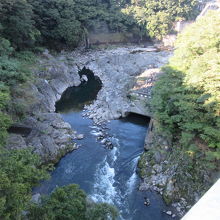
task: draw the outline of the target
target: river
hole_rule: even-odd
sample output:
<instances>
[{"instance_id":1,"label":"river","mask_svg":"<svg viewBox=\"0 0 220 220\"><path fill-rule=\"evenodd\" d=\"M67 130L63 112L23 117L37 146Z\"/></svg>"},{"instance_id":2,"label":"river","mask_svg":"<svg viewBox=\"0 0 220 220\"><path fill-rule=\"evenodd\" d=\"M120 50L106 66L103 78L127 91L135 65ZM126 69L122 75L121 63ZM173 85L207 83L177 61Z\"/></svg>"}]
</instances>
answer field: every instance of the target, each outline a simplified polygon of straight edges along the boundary
<instances>
[{"instance_id":1,"label":"river","mask_svg":"<svg viewBox=\"0 0 220 220\"><path fill-rule=\"evenodd\" d=\"M48 194L54 190L57 186L67 185L73 183L79 184L82 189L85 190L89 197L97 202L107 202L115 205L118 209L120 213L119 219L134 220L166 220L172 218L161 211L168 210L160 195L152 191L144 192L139 192L137 188L140 180L136 172L137 163L140 155L143 151L144 147L144 141L148 126L149 120L148 118L132 114L125 118L116 120L109 121L101 127L94 125L92 120L83 116L84 106L89 104L95 99L98 92L101 88L101 82L91 72L87 71L86 74L89 80L78 87L72 87L67 89L62 96L61 100L56 105L57 112L62 115L63 119L71 125L73 129L80 133L84 134L84 139L75 141L82 146L77 150L70 153L63 157L57 165L55 170L51 174L51 178L43 183L33 191L43 194ZM150 206L144 206L144 197L150 198ZM107 141L112 143L113 148L109 149L103 144ZM104 136L99 140L96 138L100 136L100 131Z\"/></svg>"}]
</instances>

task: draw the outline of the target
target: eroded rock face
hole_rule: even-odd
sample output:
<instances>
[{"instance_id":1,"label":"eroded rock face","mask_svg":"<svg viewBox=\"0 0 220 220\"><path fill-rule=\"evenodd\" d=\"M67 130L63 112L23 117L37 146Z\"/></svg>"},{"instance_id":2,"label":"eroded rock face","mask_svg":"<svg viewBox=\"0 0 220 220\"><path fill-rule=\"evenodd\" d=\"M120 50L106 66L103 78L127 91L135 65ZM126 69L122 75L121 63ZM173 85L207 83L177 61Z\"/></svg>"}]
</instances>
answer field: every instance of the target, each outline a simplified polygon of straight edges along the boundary
<instances>
[{"instance_id":1,"label":"eroded rock face","mask_svg":"<svg viewBox=\"0 0 220 220\"><path fill-rule=\"evenodd\" d=\"M154 190L162 195L164 199L167 204L171 204L176 209L179 216L182 217L191 206L202 194L210 185L210 180L207 171L202 163L197 162L196 166L192 166L191 160L185 153L181 148L180 145L176 145L169 140L167 136L162 133L163 132L157 130L157 123L155 120L151 120L148 135L145 142L145 151L142 155L139 161L140 174L143 180L139 188L141 190L146 190L150 189Z\"/></svg>"},{"instance_id":2,"label":"eroded rock face","mask_svg":"<svg viewBox=\"0 0 220 220\"><path fill-rule=\"evenodd\" d=\"M27 148L26 142L25 141L23 137L21 136L23 135L17 134L11 134L8 139L7 147L10 149L18 149Z\"/></svg>"},{"instance_id":3,"label":"eroded rock face","mask_svg":"<svg viewBox=\"0 0 220 220\"><path fill-rule=\"evenodd\" d=\"M36 105L33 112L55 112L55 104L60 98L63 92L69 87L74 86L78 86L81 84L80 77L78 73L78 69L75 64L69 65L65 57L61 56L62 57L53 57L48 60L41 60L40 68L36 70L37 79L33 86L35 90L35 94L36 100L34 104L40 106L38 110ZM30 107L30 113L33 113Z\"/></svg>"},{"instance_id":4,"label":"eroded rock face","mask_svg":"<svg viewBox=\"0 0 220 220\"><path fill-rule=\"evenodd\" d=\"M8 141L8 148L13 149L18 149L30 147L34 148L34 152L40 155L44 163L54 162L55 164L63 156L68 152L77 149L77 145L72 141L77 138L76 132L73 131L68 123L64 122L60 115L55 113L42 113L40 114L26 117L22 122L23 125L28 125L31 130L30 134L26 137L22 137L22 135L16 134L10 134Z\"/></svg>"},{"instance_id":5,"label":"eroded rock face","mask_svg":"<svg viewBox=\"0 0 220 220\"><path fill-rule=\"evenodd\" d=\"M28 136L24 136L17 134L11 134L8 139L7 147L10 149L15 148L17 149L22 148L32 147L35 153L40 155L43 163L47 163L51 162L55 163L59 161L59 159L67 153L78 148L78 147L73 140L77 138L77 134L68 123L64 122L60 115L60 114L55 113L55 104L57 100L59 100L63 92L70 86L78 86L81 82L78 73L78 68L74 65L68 65L67 61L62 57L55 58L47 52L46 59L39 60L39 67L34 73L36 77L35 82L29 85L27 89L27 94L24 95L28 108L27 116L24 120L20 122L22 126L26 126L31 128L31 132ZM28 93L31 94L32 99L25 97Z\"/></svg>"},{"instance_id":6,"label":"eroded rock face","mask_svg":"<svg viewBox=\"0 0 220 220\"><path fill-rule=\"evenodd\" d=\"M26 142L28 146L34 147L34 151L40 155L44 162L56 162L63 156L68 152L78 148L73 141L76 137L76 135L69 124L63 121L60 115L55 113L42 113L37 116L33 117L27 117L22 123L27 124L32 127L32 131L28 137L26 138Z\"/></svg>"},{"instance_id":7,"label":"eroded rock face","mask_svg":"<svg viewBox=\"0 0 220 220\"><path fill-rule=\"evenodd\" d=\"M118 49L106 51L100 51L95 54L94 55L92 60L88 60L85 64L80 64L81 68L85 65L85 67L91 70L101 79L103 86L99 93L97 98L93 104L87 107L88 113L87 115L91 118L97 123L100 123L106 120L116 119L127 114L127 113L132 111L132 101L128 98L130 91L133 87L136 81L135 77L141 73L148 69L155 68L159 68L169 61L168 59L172 52L166 51L157 52L154 50L137 50L137 48L118 48ZM140 112L144 112L144 106ZM92 54L87 54L87 56L92 56ZM88 59L88 57L84 57L84 59ZM140 107L140 103L137 105Z\"/></svg>"},{"instance_id":8,"label":"eroded rock face","mask_svg":"<svg viewBox=\"0 0 220 220\"><path fill-rule=\"evenodd\" d=\"M19 148L33 146L35 152L41 156L44 162L56 162L66 153L77 148L73 141L74 137L80 139L84 136L77 135L67 123L63 122L59 114L55 113L55 104L60 98L62 94L68 87L81 85L81 81L88 80L86 76L79 77L78 72L84 68L90 69L95 75L99 77L102 82L102 88L93 104L87 107L86 115L97 123L100 123L106 120L118 118L125 115L130 111L132 102L128 99L129 91L134 85L135 77L139 74L150 68L159 68L167 62L171 53L167 51L163 51L159 52L153 48L148 49L130 47L126 48L120 48L112 50L86 51L77 50L71 53L63 53L55 57L46 52L39 61L39 65L34 74L36 77L34 83L30 84L24 97L25 101L29 107L26 119L21 122L24 126L31 126L32 132L26 137L11 135L8 142L8 147L11 148L16 145L16 141L20 143Z\"/></svg>"}]
</instances>

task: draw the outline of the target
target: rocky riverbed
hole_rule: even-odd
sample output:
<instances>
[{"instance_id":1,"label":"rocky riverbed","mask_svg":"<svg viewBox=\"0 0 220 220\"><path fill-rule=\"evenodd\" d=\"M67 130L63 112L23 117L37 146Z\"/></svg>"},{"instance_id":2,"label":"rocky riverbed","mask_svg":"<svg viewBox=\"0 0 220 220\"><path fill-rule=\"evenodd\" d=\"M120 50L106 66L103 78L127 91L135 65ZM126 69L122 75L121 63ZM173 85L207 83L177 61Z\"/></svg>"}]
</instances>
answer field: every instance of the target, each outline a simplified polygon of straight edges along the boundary
<instances>
[{"instance_id":1,"label":"rocky riverbed","mask_svg":"<svg viewBox=\"0 0 220 220\"><path fill-rule=\"evenodd\" d=\"M130 91L134 86L136 82L136 77L140 74L148 69L159 68L167 62L171 52L167 51L147 50L143 50L135 48L119 48L115 50L110 50L105 52L101 51L97 53L97 59L95 59L90 62L86 63L85 67L91 70L102 80L103 86L97 97L96 101L91 105L87 107L87 116L93 119L98 124L106 120L115 119L119 118L124 116L131 111L132 106L132 102L129 98ZM81 69L83 66L81 64Z\"/></svg>"},{"instance_id":2,"label":"rocky riverbed","mask_svg":"<svg viewBox=\"0 0 220 220\"><path fill-rule=\"evenodd\" d=\"M147 48L128 47L109 50L90 50L92 51L76 50L73 52L63 52L56 56L53 56L46 50L39 59L38 64L34 71L35 80L28 84L24 90L21 98L17 98L14 102L24 103L28 106L25 119L19 123L19 126L27 127L31 132L27 135L20 134L19 132L10 134L8 141L8 148L15 148L13 147L25 148L31 146L42 158L44 162L56 162L64 155L68 152L77 148L73 140L83 135L77 135L77 132L72 130L69 124L63 122L59 114L55 113L55 103L60 99L61 95L68 87L75 86L79 86L82 82L86 80L85 76L80 76L78 72L84 68L90 69L95 75L99 77L103 85L96 100L92 105L88 106L86 116L93 119L95 123L99 124L106 120L118 118L125 115L129 110L131 103L128 98L129 90L133 87L136 76L145 70L151 68L160 67L166 63L171 53L167 51L159 51L155 48L151 47Z\"/></svg>"},{"instance_id":3,"label":"rocky riverbed","mask_svg":"<svg viewBox=\"0 0 220 220\"><path fill-rule=\"evenodd\" d=\"M169 51L160 51L153 47L146 48L128 47L109 50L92 50L86 51L78 49L72 52L63 52L53 57L47 50L39 58L38 65L33 70L35 79L28 83L23 90L22 97L18 97L13 101L16 103L23 103L27 106L26 111L26 117L20 122L14 125L14 131L9 135L7 147L10 149L32 147L34 152L38 153L41 156L43 163L58 162L66 153L79 148L74 140L81 139L85 136L76 132L68 123L63 121L60 114L55 113L55 105L65 90L69 87L75 86L76 87L88 80L86 76L78 73L85 68L93 72L102 81L102 87L93 103L85 107L83 116L93 119L95 126L93 131L100 143L108 148L112 148L111 138L106 132L104 122L113 119L117 119L133 112L144 115L151 116L153 111L150 107L149 103L151 98L151 90L155 81L160 74L160 67L167 63L169 58L173 53ZM184 155L178 152L178 147L172 147L173 143L156 130L154 125L149 130L146 140L145 147L146 152L142 156L139 162L139 172L143 180L138 190L145 191L151 189L161 194L167 203L172 203L181 217L189 209L191 204L198 200L209 184L208 174L202 165L198 164L192 170L188 161L184 159ZM172 215L169 210L164 210L168 215ZM28 130L24 134L21 130Z\"/></svg>"}]
</instances>

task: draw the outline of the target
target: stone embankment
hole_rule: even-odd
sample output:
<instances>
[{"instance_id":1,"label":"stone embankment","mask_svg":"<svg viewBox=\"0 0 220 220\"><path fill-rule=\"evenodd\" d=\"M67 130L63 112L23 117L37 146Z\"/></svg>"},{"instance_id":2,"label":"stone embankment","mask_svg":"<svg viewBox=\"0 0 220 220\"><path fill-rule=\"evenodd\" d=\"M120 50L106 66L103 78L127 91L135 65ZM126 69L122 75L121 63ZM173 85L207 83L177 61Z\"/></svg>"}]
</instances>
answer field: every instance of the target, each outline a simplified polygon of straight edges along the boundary
<instances>
[{"instance_id":1,"label":"stone embankment","mask_svg":"<svg viewBox=\"0 0 220 220\"><path fill-rule=\"evenodd\" d=\"M152 96L152 89L154 85L154 84L158 78L162 73L160 69L161 68L151 68L146 70L142 73L136 77L134 86L130 91L129 95L130 97L131 103L129 111L130 112L150 117L154 116L153 115L153 111L150 104Z\"/></svg>"}]
</instances>

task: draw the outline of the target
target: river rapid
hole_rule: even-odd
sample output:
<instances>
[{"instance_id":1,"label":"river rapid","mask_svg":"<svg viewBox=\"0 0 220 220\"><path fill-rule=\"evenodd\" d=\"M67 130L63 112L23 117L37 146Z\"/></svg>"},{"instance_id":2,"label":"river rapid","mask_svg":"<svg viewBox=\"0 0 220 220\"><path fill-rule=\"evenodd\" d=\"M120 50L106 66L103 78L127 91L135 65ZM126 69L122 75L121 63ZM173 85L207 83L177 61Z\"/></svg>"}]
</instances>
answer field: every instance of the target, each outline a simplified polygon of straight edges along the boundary
<instances>
[{"instance_id":1,"label":"river rapid","mask_svg":"<svg viewBox=\"0 0 220 220\"><path fill-rule=\"evenodd\" d=\"M136 172L138 160L140 155L143 151L145 138L148 127L149 119L140 115L131 114L125 118L110 121L105 123L100 126L95 125L91 119L83 116L85 112L84 107L89 104L94 100L102 86L100 80L88 71L86 74L88 78L88 82L84 82L80 86L68 88L63 94L60 101L56 105L56 111L60 113L65 122L69 123L73 129L79 133L84 134L84 138L75 142L81 146L79 149L68 154L60 160L55 169L51 174L50 180L43 182L40 187L35 188L33 193L49 194L57 187L74 183L79 184L82 189L87 193L90 198L97 202L105 202L110 203L116 206L120 213L119 219L134 220L166 220L171 218L162 211L168 209L159 194L150 191L146 192L141 192L137 190L138 185L140 180ZM146 196L151 201L149 206L144 206L144 199ZM105 143L109 143L109 149Z\"/></svg>"}]
</instances>

